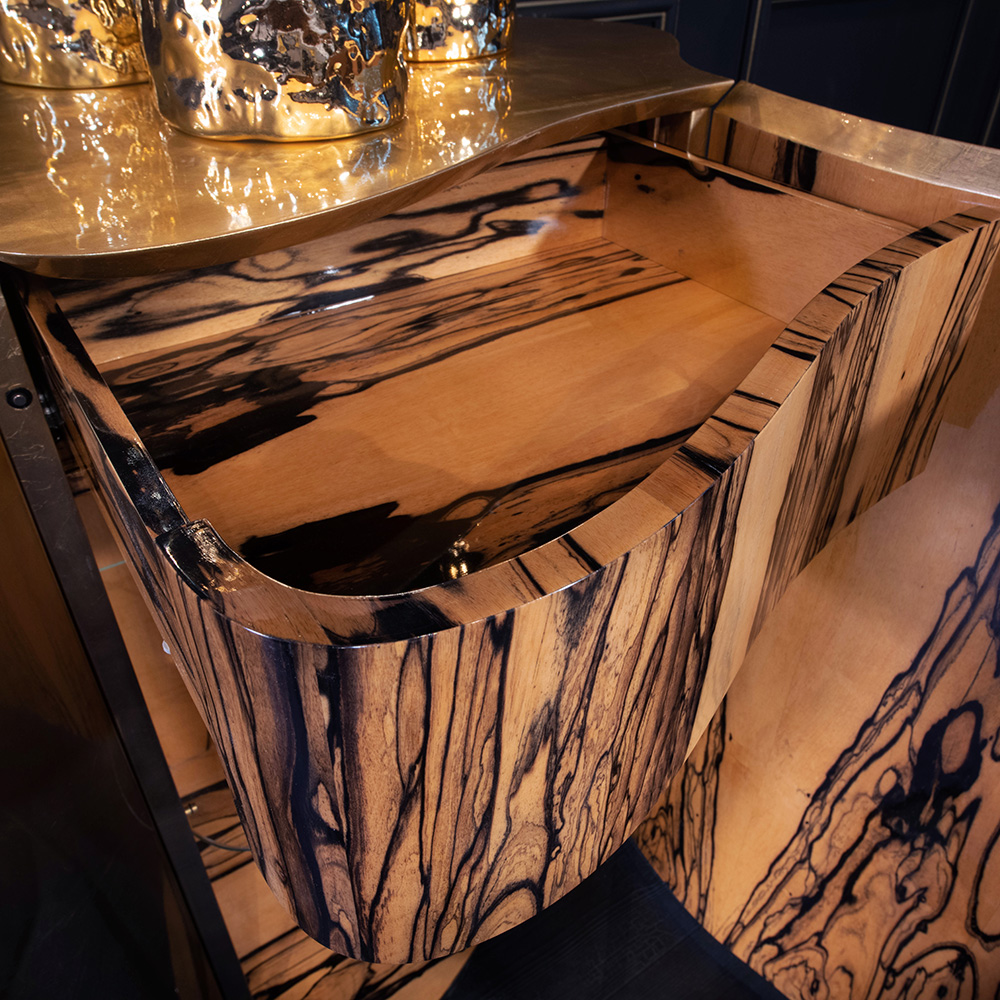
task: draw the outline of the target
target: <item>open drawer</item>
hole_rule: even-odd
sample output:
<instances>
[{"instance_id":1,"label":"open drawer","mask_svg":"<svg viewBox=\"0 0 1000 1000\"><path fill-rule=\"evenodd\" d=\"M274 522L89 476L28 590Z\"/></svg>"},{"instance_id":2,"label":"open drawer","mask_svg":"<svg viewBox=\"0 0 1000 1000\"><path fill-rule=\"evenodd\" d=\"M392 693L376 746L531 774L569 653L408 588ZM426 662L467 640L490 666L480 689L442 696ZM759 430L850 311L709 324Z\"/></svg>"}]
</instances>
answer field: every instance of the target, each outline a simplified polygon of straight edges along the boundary
<instances>
[{"instance_id":1,"label":"open drawer","mask_svg":"<svg viewBox=\"0 0 1000 1000\"><path fill-rule=\"evenodd\" d=\"M340 953L378 961L407 961L457 951L521 922L580 883L643 821L723 697L755 632L788 583L837 530L921 468L996 249L996 225L983 213L956 216L919 230L618 132L535 151L379 219L319 240L206 269L96 284L25 282L24 299L71 430L166 641L219 749L255 856L270 886L308 933Z\"/></svg>"}]
</instances>

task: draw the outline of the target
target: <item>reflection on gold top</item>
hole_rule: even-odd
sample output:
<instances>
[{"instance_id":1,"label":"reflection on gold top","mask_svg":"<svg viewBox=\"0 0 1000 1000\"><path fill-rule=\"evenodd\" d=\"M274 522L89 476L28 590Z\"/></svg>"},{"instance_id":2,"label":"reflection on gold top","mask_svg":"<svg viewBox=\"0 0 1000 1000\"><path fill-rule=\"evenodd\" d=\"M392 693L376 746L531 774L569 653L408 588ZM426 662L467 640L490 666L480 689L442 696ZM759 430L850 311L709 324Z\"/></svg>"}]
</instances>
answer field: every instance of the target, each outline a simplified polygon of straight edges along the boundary
<instances>
[{"instance_id":1,"label":"reflection on gold top","mask_svg":"<svg viewBox=\"0 0 1000 1000\"><path fill-rule=\"evenodd\" d=\"M410 102L423 160L428 163L436 159L446 163L452 163L506 139L504 123L511 111L512 91L504 54L487 59L428 67L412 67L410 81Z\"/></svg>"},{"instance_id":2,"label":"reflection on gold top","mask_svg":"<svg viewBox=\"0 0 1000 1000\"><path fill-rule=\"evenodd\" d=\"M130 1L122 0L0 0L0 81L33 86L83 89L132 83L146 78L146 67L140 44L137 22Z\"/></svg>"},{"instance_id":3,"label":"reflection on gold top","mask_svg":"<svg viewBox=\"0 0 1000 1000\"><path fill-rule=\"evenodd\" d=\"M496 54L506 49L513 16L511 0L477 0L473 2L451 2L447 0L409 0L408 59L412 62L423 62L473 59Z\"/></svg>"},{"instance_id":4,"label":"reflection on gold top","mask_svg":"<svg viewBox=\"0 0 1000 1000\"><path fill-rule=\"evenodd\" d=\"M149 106L126 121L116 120L106 112L116 105L116 91L101 90L60 95L40 94L32 111L23 115L21 125L46 154L44 175L52 192L71 203L75 229L72 235L77 246L84 246L90 236L100 234L110 247L125 247L138 235L149 238L157 228L164 213L171 213L172 165L162 156L163 124ZM150 204L152 192L158 192L154 204ZM81 161L88 163L88 169L80 170Z\"/></svg>"},{"instance_id":5,"label":"reflection on gold top","mask_svg":"<svg viewBox=\"0 0 1000 1000\"><path fill-rule=\"evenodd\" d=\"M102 238L108 249L127 246L138 238L150 239L167 224L180 233L181 201L196 204L198 213L215 218L216 225L231 232L252 227L263 210L293 213L307 206L313 211L333 208L387 183L401 182L413 172L450 167L505 139L503 121L510 112L511 94L503 57L473 63L415 70L412 97L413 134L402 137L390 129L356 141L323 145L322 159L315 144L289 146L279 171L252 155L254 146L243 147L248 155L226 156L231 147L208 146L200 176L186 170L183 191L169 149L176 135L157 113L145 91L138 91L125 116L117 92L102 91L40 96L20 121L45 160L44 176L53 192L71 203L77 247L91 238Z\"/></svg>"},{"instance_id":6,"label":"reflection on gold top","mask_svg":"<svg viewBox=\"0 0 1000 1000\"><path fill-rule=\"evenodd\" d=\"M220 139L257 138L275 140L298 140L345 136L384 127L403 118L406 79L399 52L404 24L404 0L191 0L139 0L147 55L161 113L174 125L191 134Z\"/></svg>"},{"instance_id":7,"label":"reflection on gold top","mask_svg":"<svg viewBox=\"0 0 1000 1000\"><path fill-rule=\"evenodd\" d=\"M57 111L52 94L41 98L32 112L23 116L21 123L46 156L44 176L54 193L71 203L78 247L89 238L101 237L109 249L126 246L142 238L152 239L166 225L179 231L180 201L191 201L228 231L250 227L263 209L294 213L303 203L320 209L336 207L358 187L394 168L390 135L376 135L364 143L337 146L323 161L325 169L320 177L313 168L315 147L292 147L284 164L295 175L275 177L272 169L248 156L227 163L222 156L206 156L200 177L184 174L191 200L178 198L178 184L169 148L174 133L149 100L135 102L128 120L104 113L111 99L106 91L66 95ZM88 163L87 169L78 168L82 160Z\"/></svg>"},{"instance_id":8,"label":"reflection on gold top","mask_svg":"<svg viewBox=\"0 0 1000 1000\"><path fill-rule=\"evenodd\" d=\"M0 260L40 273L66 277L118 276L208 265L279 249L377 218L501 160L509 143L525 152L571 136L622 123L631 114L652 115L710 105L722 97L729 83L681 64L674 40L661 33L630 26L535 20L504 57L459 63L412 65L408 114L401 122L381 130L323 143L210 142L172 128L159 116L151 88L137 85L92 92L44 91L0 84L0 134L8 141L0 181ZM607 51L630 51L629 60L607 60Z\"/></svg>"}]
</instances>

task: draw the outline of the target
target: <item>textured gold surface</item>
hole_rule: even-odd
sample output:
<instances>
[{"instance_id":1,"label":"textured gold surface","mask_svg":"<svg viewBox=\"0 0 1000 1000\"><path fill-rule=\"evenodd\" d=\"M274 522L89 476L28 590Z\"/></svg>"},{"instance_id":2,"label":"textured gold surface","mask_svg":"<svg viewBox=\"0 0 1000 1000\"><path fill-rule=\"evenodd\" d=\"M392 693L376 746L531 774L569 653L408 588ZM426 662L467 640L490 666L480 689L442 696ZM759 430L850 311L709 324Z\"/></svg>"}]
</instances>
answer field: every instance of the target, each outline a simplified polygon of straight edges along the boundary
<instances>
[{"instance_id":1,"label":"textured gold surface","mask_svg":"<svg viewBox=\"0 0 1000 1000\"><path fill-rule=\"evenodd\" d=\"M379 217L514 155L592 131L671 112L711 105L724 94L730 82L684 65L670 36L633 25L523 20L505 60L412 66L408 114L402 123L367 135L320 143L211 142L177 132L159 119L149 87L118 88L89 94L0 86L0 131L7 144L0 184L0 259L23 268L55 276L105 277L212 264L284 247Z\"/></svg>"},{"instance_id":2,"label":"textured gold surface","mask_svg":"<svg viewBox=\"0 0 1000 1000\"><path fill-rule=\"evenodd\" d=\"M513 19L512 0L478 0L472 3L452 2L445 0L409 0L408 50L407 59L418 62L433 61L462 60L498 54L506 48Z\"/></svg>"},{"instance_id":3,"label":"textured gold surface","mask_svg":"<svg viewBox=\"0 0 1000 1000\"><path fill-rule=\"evenodd\" d=\"M406 75L400 57L405 21L405 0L348 0L344 2L308 0L140 0L143 39L160 111L172 124L189 133L219 139L251 138L281 140L339 137L385 127L403 118Z\"/></svg>"},{"instance_id":4,"label":"textured gold surface","mask_svg":"<svg viewBox=\"0 0 1000 1000\"><path fill-rule=\"evenodd\" d=\"M421 162L427 167L438 160L444 169L467 150L485 150L501 144L507 139L506 123L513 104L512 86L505 54L472 62L459 62L415 70L411 73L409 102L412 109L412 126L415 133ZM455 121L462 121L466 124L455 143Z\"/></svg>"},{"instance_id":5,"label":"textured gold surface","mask_svg":"<svg viewBox=\"0 0 1000 1000\"><path fill-rule=\"evenodd\" d=\"M146 78L146 68L140 44L138 27L130 0L48 0L44 2L0 0L0 81L41 87L90 88L133 83Z\"/></svg>"}]
</instances>

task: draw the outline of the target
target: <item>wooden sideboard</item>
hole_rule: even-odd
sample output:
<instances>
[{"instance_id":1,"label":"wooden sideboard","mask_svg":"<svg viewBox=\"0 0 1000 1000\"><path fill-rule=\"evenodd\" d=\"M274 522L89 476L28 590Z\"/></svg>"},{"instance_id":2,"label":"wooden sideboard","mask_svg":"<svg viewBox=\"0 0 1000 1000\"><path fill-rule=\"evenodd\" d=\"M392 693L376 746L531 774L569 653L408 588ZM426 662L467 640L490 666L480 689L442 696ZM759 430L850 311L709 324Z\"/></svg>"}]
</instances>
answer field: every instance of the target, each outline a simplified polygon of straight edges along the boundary
<instances>
[{"instance_id":1,"label":"wooden sideboard","mask_svg":"<svg viewBox=\"0 0 1000 1000\"><path fill-rule=\"evenodd\" d=\"M637 29L533 23L504 62L417 72L407 130L343 144L215 145L163 131L137 88L101 95L88 119L75 95L37 97L5 87L0 114L26 127L0 196L11 209L0 228L12 314L35 370L26 408L51 397L116 538L80 497L166 757L201 835L231 936L256 994L298 962L334 991L354 980L440 996L476 944L519 924L574 889L633 833L703 921L709 904L670 868L664 847L684 834L672 804L710 798L723 699L787 589L836 536L925 467L957 382L971 398L989 390L989 367L969 360L990 338L975 321L998 247L996 154L860 122L688 69L665 37ZM246 904L255 873L217 843L243 835L278 903ZM118 158L135 172L126 185L95 184L82 167ZM739 956L789 992L780 976L720 923ZM217 747L241 822L232 807L204 726ZM709 879L705 849L684 878ZM135 584L160 632L137 610ZM602 63L610 46L633 57Z\"/></svg>"}]
</instances>

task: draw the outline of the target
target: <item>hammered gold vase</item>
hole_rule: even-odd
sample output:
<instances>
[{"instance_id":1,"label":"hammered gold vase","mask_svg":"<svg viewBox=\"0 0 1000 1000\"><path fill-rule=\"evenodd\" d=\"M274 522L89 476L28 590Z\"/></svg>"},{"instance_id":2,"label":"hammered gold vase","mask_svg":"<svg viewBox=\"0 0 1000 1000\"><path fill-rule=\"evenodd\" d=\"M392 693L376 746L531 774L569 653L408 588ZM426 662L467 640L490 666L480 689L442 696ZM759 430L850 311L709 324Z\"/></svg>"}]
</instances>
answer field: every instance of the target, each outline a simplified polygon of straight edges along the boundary
<instances>
[{"instance_id":1,"label":"hammered gold vase","mask_svg":"<svg viewBox=\"0 0 1000 1000\"><path fill-rule=\"evenodd\" d=\"M389 126L403 117L406 77L400 53L405 22L405 0L138 0L144 46L161 114L174 126L191 134L218 139L307 140L345 136Z\"/></svg>"},{"instance_id":2,"label":"hammered gold vase","mask_svg":"<svg viewBox=\"0 0 1000 1000\"><path fill-rule=\"evenodd\" d=\"M513 18L512 0L482 0L472 3L454 3L447 0L409 0L409 25L407 36L407 59L412 62L435 62L472 59L495 55L506 49Z\"/></svg>"},{"instance_id":3,"label":"hammered gold vase","mask_svg":"<svg viewBox=\"0 0 1000 1000\"><path fill-rule=\"evenodd\" d=\"M146 79L146 70L136 18L130 0L0 0L0 78L3 82L41 87L87 89L134 83Z\"/></svg>"}]
</instances>

